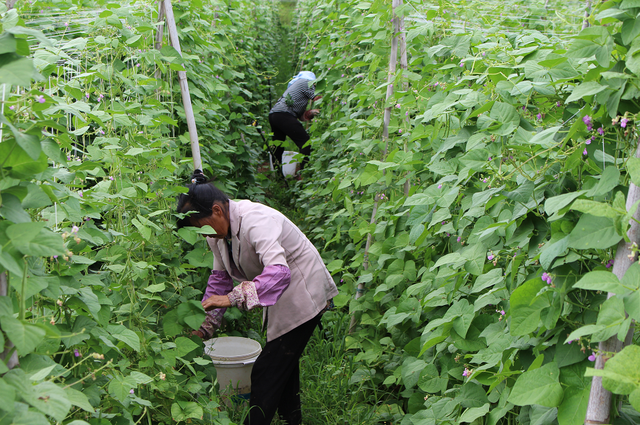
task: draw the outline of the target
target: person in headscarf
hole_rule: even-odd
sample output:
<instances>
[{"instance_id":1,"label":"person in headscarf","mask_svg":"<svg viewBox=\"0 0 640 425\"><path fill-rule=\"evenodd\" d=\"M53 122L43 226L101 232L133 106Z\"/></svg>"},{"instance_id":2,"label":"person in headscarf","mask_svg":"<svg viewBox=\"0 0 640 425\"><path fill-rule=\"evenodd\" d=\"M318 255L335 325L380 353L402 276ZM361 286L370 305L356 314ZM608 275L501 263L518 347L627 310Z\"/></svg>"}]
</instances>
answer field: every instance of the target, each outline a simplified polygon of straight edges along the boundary
<instances>
[{"instance_id":1,"label":"person in headscarf","mask_svg":"<svg viewBox=\"0 0 640 425\"><path fill-rule=\"evenodd\" d=\"M304 156L300 168L303 169L308 160L312 148L307 143L310 137L301 121L310 121L319 113L319 109L307 109L310 100L319 100L321 96L315 96L315 83L316 77L314 73L309 71L302 71L288 83L288 88L272 108L269 114L269 120L273 134L273 140L284 141L288 135ZM277 146L272 149L274 164L279 176L281 176L282 156L285 150L283 146Z\"/></svg>"}]
</instances>

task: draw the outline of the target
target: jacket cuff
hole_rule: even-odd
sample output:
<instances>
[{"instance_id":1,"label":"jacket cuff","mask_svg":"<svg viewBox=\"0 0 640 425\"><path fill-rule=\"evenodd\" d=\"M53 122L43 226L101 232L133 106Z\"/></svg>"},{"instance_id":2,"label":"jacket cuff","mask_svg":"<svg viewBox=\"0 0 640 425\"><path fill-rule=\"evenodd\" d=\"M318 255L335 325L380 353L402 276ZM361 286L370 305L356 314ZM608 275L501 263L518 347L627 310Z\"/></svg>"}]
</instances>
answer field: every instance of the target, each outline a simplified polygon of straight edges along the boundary
<instances>
[{"instance_id":1,"label":"jacket cuff","mask_svg":"<svg viewBox=\"0 0 640 425\"><path fill-rule=\"evenodd\" d=\"M237 286L227 295L230 301L231 305L243 310L250 310L258 306L262 306L259 300L256 289L255 283L252 281L245 281Z\"/></svg>"}]
</instances>

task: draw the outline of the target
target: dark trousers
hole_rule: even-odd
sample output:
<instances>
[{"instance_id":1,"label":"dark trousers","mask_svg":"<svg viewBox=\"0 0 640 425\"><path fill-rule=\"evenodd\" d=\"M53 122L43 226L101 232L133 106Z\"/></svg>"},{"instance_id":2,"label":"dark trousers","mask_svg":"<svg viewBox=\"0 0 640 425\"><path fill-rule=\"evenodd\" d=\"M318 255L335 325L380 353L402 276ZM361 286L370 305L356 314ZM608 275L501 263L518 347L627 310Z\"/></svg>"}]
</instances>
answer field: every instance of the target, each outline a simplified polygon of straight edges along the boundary
<instances>
[{"instance_id":1,"label":"dark trousers","mask_svg":"<svg viewBox=\"0 0 640 425\"><path fill-rule=\"evenodd\" d=\"M298 148L300 153L304 154L304 158L301 164L301 169L303 169L308 160L311 150L310 145L304 146L310 138L301 122L293 115L285 112L275 112L268 115L271 128L273 132L273 140L285 141L288 135ZM282 168L282 156L285 149L281 146L271 148L274 162L274 169L282 175L281 166Z\"/></svg>"},{"instance_id":2,"label":"dark trousers","mask_svg":"<svg viewBox=\"0 0 640 425\"><path fill-rule=\"evenodd\" d=\"M250 412L244 423L246 425L270 425L277 410L280 417L289 425L301 425L300 380L299 359L316 326L320 323L322 312L315 317L282 336L267 343L253 366L251 378Z\"/></svg>"}]
</instances>

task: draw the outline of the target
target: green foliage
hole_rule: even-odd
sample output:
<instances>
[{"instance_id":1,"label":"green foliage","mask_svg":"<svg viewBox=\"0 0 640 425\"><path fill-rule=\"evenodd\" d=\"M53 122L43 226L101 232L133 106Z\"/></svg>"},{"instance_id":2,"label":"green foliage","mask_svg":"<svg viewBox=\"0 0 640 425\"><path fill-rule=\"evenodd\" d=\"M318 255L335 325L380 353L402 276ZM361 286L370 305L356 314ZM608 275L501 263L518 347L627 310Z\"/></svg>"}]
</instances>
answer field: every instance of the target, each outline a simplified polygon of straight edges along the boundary
<instances>
[{"instance_id":1,"label":"green foliage","mask_svg":"<svg viewBox=\"0 0 640 425\"><path fill-rule=\"evenodd\" d=\"M202 237L191 229L175 232L175 199L192 170L189 139L176 70L187 70L205 169L231 197L264 197L254 173L262 149L260 138L251 122L266 112L265 76L275 72L264 58L276 53L270 40L275 14L269 2L194 2L173 5L183 53L181 58L172 46L155 47L156 5L145 2L98 4L59 0L34 4L22 2L17 10L0 9L0 92L2 96L0 159L0 271L8 280L8 295L0 297L0 346L8 348L0 363L0 415L6 423L139 423L232 423L220 409L212 361L201 358L202 342L190 334L205 320L200 300L213 259ZM227 331L235 334L242 324L230 310ZM18 366L9 360L16 353Z\"/></svg>"},{"instance_id":2,"label":"green foliage","mask_svg":"<svg viewBox=\"0 0 640 425\"><path fill-rule=\"evenodd\" d=\"M624 339L634 315L637 290L634 265L622 283L608 269L616 246L626 235L631 214L625 205L629 182L637 180L635 121L638 113L634 51L638 33L635 29L635 4L616 1L601 3L592 11L589 28L581 30L582 2L565 2L554 13L539 2L406 3L397 13L405 18L408 68L388 74L393 15L388 1L303 2L298 11L299 34L309 40L298 48L299 61L318 75L317 91L323 94L320 117L311 125L313 158L297 202L306 210L305 231L310 234L342 283L338 299L358 318L358 326L349 340L365 370L375 373L405 415L401 424L509 422L583 424L591 379L582 377L596 343L612 336ZM391 344L398 358L391 363L375 363ZM390 116L387 138L382 129L385 108ZM366 288L362 297L353 300L359 282ZM601 292L610 290L617 294L608 301ZM385 98L389 83L395 89L390 100ZM363 378L364 371L352 375L355 382ZM570 18L559 22L556 12Z\"/></svg>"}]
</instances>

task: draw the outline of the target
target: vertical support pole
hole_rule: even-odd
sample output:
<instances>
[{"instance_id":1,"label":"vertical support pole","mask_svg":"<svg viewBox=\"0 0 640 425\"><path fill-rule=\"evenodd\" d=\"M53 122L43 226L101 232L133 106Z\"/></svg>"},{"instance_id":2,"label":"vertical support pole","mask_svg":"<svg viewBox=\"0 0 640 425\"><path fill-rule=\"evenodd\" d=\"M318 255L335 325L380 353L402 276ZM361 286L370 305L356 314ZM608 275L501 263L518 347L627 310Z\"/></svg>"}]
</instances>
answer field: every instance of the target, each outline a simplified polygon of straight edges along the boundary
<instances>
[{"instance_id":1,"label":"vertical support pole","mask_svg":"<svg viewBox=\"0 0 640 425\"><path fill-rule=\"evenodd\" d=\"M591 13L591 0L586 0L586 5L584 17L583 22L582 29L584 29L590 26L588 19Z\"/></svg>"},{"instance_id":2,"label":"vertical support pole","mask_svg":"<svg viewBox=\"0 0 640 425\"><path fill-rule=\"evenodd\" d=\"M392 0L393 16L393 36L391 46L388 76L388 82L385 103L388 103L393 95L393 83L391 83L395 77L397 65L398 49L398 35L400 27L399 17L395 13L396 8L400 6L402 0ZM385 148L383 154L383 160L386 156L388 151L388 143L389 133L388 129L390 122L390 118L392 106L387 106L384 113L383 138L385 141ZM368 232L365 248L363 265L364 271L368 270L369 264L368 254L372 241L372 234ZM379 195L376 195L373 208L370 224L375 224L379 201ZM364 292L364 283L359 283L356 290L355 299L359 299ZM354 313L351 318L349 329L349 334L355 330L356 322L356 317Z\"/></svg>"},{"instance_id":3,"label":"vertical support pole","mask_svg":"<svg viewBox=\"0 0 640 425\"><path fill-rule=\"evenodd\" d=\"M404 17L398 17L399 23L399 31L397 35L399 39L400 55L400 68L404 71L408 71L408 64L406 42L406 37L404 25ZM404 192L405 196L409 196L410 185L410 181L408 177L404 184ZM409 87L409 83L403 83L403 90L407 91ZM408 149L407 141L404 144L404 151L407 153ZM403 0L399 0L400 7L403 3ZM405 120L408 124L409 120L409 116Z\"/></svg>"},{"instance_id":4,"label":"vertical support pole","mask_svg":"<svg viewBox=\"0 0 640 425\"><path fill-rule=\"evenodd\" d=\"M6 6L8 10L12 9L15 4L16 2L17 4L17 0L7 0L6 2Z\"/></svg>"},{"instance_id":5,"label":"vertical support pole","mask_svg":"<svg viewBox=\"0 0 640 425\"><path fill-rule=\"evenodd\" d=\"M178 71L178 75L181 89L182 96L191 144L194 165L194 169L202 169L202 165L196 125L192 107L188 83L185 71ZM169 33L169 38L172 45L178 52L181 56L181 49L171 2L170 0L163 0L164 6L164 12L166 16L166 21Z\"/></svg>"},{"instance_id":6,"label":"vertical support pole","mask_svg":"<svg viewBox=\"0 0 640 425\"><path fill-rule=\"evenodd\" d=\"M593 377L585 422L585 425L608 424L610 416L612 394L602 386L602 377ZM635 220L640 220L640 207L634 214L633 218L630 222L630 227L627 234L631 242L620 241L617 248L612 272L620 279L624 276L629 267L637 260L631 248L633 243L640 245L640 224ZM624 341L618 340L617 336L613 336L607 340L599 343L598 354L595 364L595 369L602 369L607 360L607 353L616 353L631 342L631 338L634 332L634 326L633 322ZM626 204L627 211L640 199L640 188L634 184L630 183ZM640 143L634 156L640 158ZM611 298L614 294L609 292L607 298Z\"/></svg>"},{"instance_id":7,"label":"vertical support pole","mask_svg":"<svg viewBox=\"0 0 640 425\"><path fill-rule=\"evenodd\" d=\"M165 18L164 1L160 0L158 3L158 23L162 22L163 24L156 26L156 31L154 47L156 50L160 50L162 47L163 41L164 23ZM161 76L161 71L158 66L155 73L155 77L158 81Z\"/></svg>"}]
</instances>

